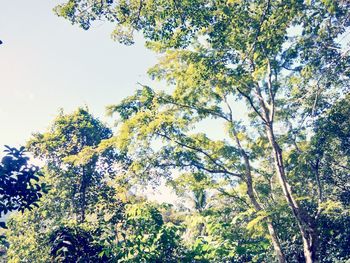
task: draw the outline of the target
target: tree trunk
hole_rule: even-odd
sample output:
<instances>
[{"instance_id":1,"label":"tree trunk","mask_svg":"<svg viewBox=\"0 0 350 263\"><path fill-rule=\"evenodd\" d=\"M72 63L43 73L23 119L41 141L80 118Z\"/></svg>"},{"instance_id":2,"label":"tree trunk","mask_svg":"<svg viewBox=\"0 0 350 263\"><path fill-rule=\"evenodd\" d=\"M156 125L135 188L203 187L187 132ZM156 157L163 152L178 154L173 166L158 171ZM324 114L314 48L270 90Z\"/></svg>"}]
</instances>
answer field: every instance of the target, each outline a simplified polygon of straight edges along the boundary
<instances>
[{"instance_id":1,"label":"tree trunk","mask_svg":"<svg viewBox=\"0 0 350 263\"><path fill-rule=\"evenodd\" d=\"M268 231L270 235L272 242L273 247L277 257L279 263L285 263L286 261L285 256L282 250L280 242L277 234L273 225L270 217L266 217L265 221L266 221L268 227ZM253 189L251 178L250 179L246 178L248 179L246 183L247 185L247 193L254 207L257 212L262 211L263 209L256 199L254 194Z\"/></svg>"},{"instance_id":2,"label":"tree trunk","mask_svg":"<svg viewBox=\"0 0 350 263\"><path fill-rule=\"evenodd\" d=\"M270 217L266 217L265 221L266 221L268 227L268 231L270 235L273 247L279 262L281 263L285 263L286 261L285 256L282 250L280 242L277 234L273 225ZM257 201L254 195L250 194L250 190L248 190L248 195L255 208L257 212L262 211L263 209ZM248 189L249 189L248 183L247 185Z\"/></svg>"},{"instance_id":3,"label":"tree trunk","mask_svg":"<svg viewBox=\"0 0 350 263\"><path fill-rule=\"evenodd\" d=\"M254 108L266 126L266 134L272 149L277 176L285 197L289 206L290 207L295 218L302 238L303 244L304 255L306 263L310 263L315 262L317 249L317 242L315 242L315 237L317 237L317 233L311 218L306 211L304 211L293 197L291 188L287 181L281 148L277 142L274 133L273 126L273 122L275 110L275 96L272 85L270 62L268 64L268 79L267 83L269 91L270 103L268 104L264 101L259 84L256 84L256 91L262 112L263 116Z\"/></svg>"},{"instance_id":4,"label":"tree trunk","mask_svg":"<svg viewBox=\"0 0 350 263\"><path fill-rule=\"evenodd\" d=\"M315 228L312 223L311 217L307 213L301 209L299 205L294 198L292 194L291 188L287 181L282 155L282 151L275 138L272 125L270 122L267 126L266 131L267 135L273 151L276 170L279 181L288 204L291 209L294 216L297 222L300 232L302 238L303 244L304 255L306 263L310 263L315 262L316 256L317 247L316 240L317 234Z\"/></svg>"},{"instance_id":5,"label":"tree trunk","mask_svg":"<svg viewBox=\"0 0 350 263\"><path fill-rule=\"evenodd\" d=\"M281 248L281 245L278 237L272 222L269 217L266 220L266 221L268 228L269 233L271 237L272 242L274 249L275 252L278 258L278 262L283 263L287 262L286 261L285 256Z\"/></svg>"},{"instance_id":6,"label":"tree trunk","mask_svg":"<svg viewBox=\"0 0 350 263\"><path fill-rule=\"evenodd\" d=\"M79 223L83 223L85 220L86 201L86 183L87 185L86 178L86 172L83 166L82 171L81 180L79 192L80 196L80 212L78 221Z\"/></svg>"},{"instance_id":7,"label":"tree trunk","mask_svg":"<svg viewBox=\"0 0 350 263\"><path fill-rule=\"evenodd\" d=\"M245 168L245 173L247 189L247 194L255 209L258 212L263 210L263 208L260 204L256 198L254 193L252 173L251 172L251 167L249 157L243 148L235 130L233 128L233 132L237 145L240 150L244 160ZM285 263L286 261L278 236L272 223L271 217L267 217L265 220L267 224L269 233L271 238L273 247L277 257L279 263Z\"/></svg>"}]
</instances>

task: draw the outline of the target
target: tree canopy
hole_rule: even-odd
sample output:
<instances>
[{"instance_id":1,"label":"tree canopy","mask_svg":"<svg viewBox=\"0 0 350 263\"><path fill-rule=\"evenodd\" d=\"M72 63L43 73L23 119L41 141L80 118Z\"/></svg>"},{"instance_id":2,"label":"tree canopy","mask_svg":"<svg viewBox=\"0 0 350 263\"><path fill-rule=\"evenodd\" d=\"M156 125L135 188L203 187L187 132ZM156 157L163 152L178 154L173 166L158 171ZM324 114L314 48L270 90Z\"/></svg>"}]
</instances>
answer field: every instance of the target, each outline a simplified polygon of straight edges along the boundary
<instances>
[{"instance_id":1,"label":"tree canopy","mask_svg":"<svg viewBox=\"0 0 350 263\"><path fill-rule=\"evenodd\" d=\"M87 30L98 20L106 20L114 24L113 39L131 46L136 31L143 34L147 47L159 54L159 62L147 73L167 86L162 90L143 85L135 93L116 104L107 107L107 112L117 120L115 133L82 108L70 115L60 114L48 132L34 135L27 145L34 155L46 161L45 178L54 188L40 203L36 211L27 211L25 219L14 218L8 236L10 247L8 255L15 263L21 256L29 262L40 259L73 262L126 262L345 262L350 259L349 175L350 165L349 140L350 136L349 71L350 2L331 0L244 0L212 1L208 0L174 1L152 0L68 0L54 8L56 13ZM162 181L174 190L183 204L173 206L153 204L137 192L139 186L157 187ZM26 225L30 227L24 242L19 234ZM40 250L43 246L48 253L44 258ZM207 130L208 125L215 127L214 133ZM31 244L33 254L24 249Z\"/></svg>"}]
</instances>

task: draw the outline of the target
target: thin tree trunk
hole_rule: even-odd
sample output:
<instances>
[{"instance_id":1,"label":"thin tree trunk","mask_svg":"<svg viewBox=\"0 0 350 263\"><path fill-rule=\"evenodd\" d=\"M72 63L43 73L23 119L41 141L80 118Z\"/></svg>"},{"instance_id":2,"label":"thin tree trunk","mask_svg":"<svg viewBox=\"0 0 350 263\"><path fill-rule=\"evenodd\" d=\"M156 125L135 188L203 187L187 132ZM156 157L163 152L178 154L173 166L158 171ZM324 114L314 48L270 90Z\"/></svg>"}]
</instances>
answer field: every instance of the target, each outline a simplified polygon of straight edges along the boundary
<instances>
[{"instance_id":1,"label":"thin tree trunk","mask_svg":"<svg viewBox=\"0 0 350 263\"><path fill-rule=\"evenodd\" d=\"M256 92L262 112L262 116L258 111L258 114L263 121L266 127L266 134L269 140L272 150L276 170L280 185L289 206L297 222L300 233L302 238L303 244L304 255L306 263L310 263L315 262L317 249L315 239L317 237L317 233L311 218L299 205L292 195L292 191L290 185L288 184L283 161L282 150L277 142L274 134L273 125L275 110L275 91L273 90L271 68L270 62L269 60L267 69L268 73L267 85L269 90L270 102L267 104L262 95L260 87L258 83L256 83ZM255 106L254 109L256 111Z\"/></svg>"},{"instance_id":2,"label":"thin tree trunk","mask_svg":"<svg viewBox=\"0 0 350 263\"><path fill-rule=\"evenodd\" d=\"M292 194L290 186L287 181L282 155L282 151L276 140L274 135L273 130L272 124L268 124L266 129L267 135L273 151L275 164L277 175L285 197L292 212L297 222L303 242L304 255L306 263L312 263L316 257L316 253L317 249L315 240L317 235L314 227L308 214L300 208L299 204L297 203Z\"/></svg>"},{"instance_id":3,"label":"thin tree trunk","mask_svg":"<svg viewBox=\"0 0 350 263\"><path fill-rule=\"evenodd\" d=\"M82 173L80 189L80 208L79 223L83 223L85 220L86 201L86 172L83 166L82 171Z\"/></svg>"},{"instance_id":4,"label":"thin tree trunk","mask_svg":"<svg viewBox=\"0 0 350 263\"><path fill-rule=\"evenodd\" d=\"M287 262L286 261L285 256L282 250L280 242L277 234L270 218L269 217L265 219L268 227L269 234L270 234L274 250L278 258L278 262L283 263Z\"/></svg>"},{"instance_id":5,"label":"thin tree trunk","mask_svg":"<svg viewBox=\"0 0 350 263\"><path fill-rule=\"evenodd\" d=\"M268 227L268 231L270 235L273 247L279 262L281 263L285 263L286 261L285 256L282 250L281 244L272 222L271 218L268 215L265 219L266 222ZM249 197L254 206L255 210L258 212L263 210L263 209L257 201L254 195L255 194L250 192L253 190L251 186L247 183L248 191L247 189L248 195Z\"/></svg>"},{"instance_id":6,"label":"thin tree trunk","mask_svg":"<svg viewBox=\"0 0 350 263\"><path fill-rule=\"evenodd\" d=\"M254 207L257 212L264 210L256 198L254 193L253 182L251 171L251 167L248 155L247 154L243 148L237 135L236 131L233 128L233 132L237 145L240 150L244 160L245 166L245 170L247 190L247 194ZM265 220L267 224L269 233L271 238L273 247L277 257L279 263L285 263L286 261L278 236L272 223L271 219L268 215L265 219Z\"/></svg>"},{"instance_id":7,"label":"thin tree trunk","mask_svg":"<svg viewBox=\"0 0 350 263\"><path fill-rule=\"evenodd\" d=\"M265 220L267 224L269 233L271 238L273 247L279 262L281 263L285 263L286 261L284 253L283 253L279 239L272 222L271 218L268 215L265 219ZM257 212L264 210L255 197L252 182L251 173L245 178L247 179L246 183L247 187L247 193L254 207Z\"/></svg>"}]
</instances>

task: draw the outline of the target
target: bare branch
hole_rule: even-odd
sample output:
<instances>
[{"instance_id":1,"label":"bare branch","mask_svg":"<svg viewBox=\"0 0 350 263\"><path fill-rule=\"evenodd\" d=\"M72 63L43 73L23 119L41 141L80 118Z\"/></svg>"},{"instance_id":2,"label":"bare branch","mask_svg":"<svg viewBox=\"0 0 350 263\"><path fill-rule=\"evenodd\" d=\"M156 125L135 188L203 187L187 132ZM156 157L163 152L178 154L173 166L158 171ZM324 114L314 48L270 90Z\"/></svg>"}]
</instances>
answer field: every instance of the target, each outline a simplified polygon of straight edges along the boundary
<instances>
[{"instance_id":1,"label":"bare branch","mask_svg":"<svg viewBox=\"0 0 350 263\"><path fill-rule=\"evenodd\" d=\"M206 168L203 166L197 165L197 167L201 167L201 168L206 170L209 172L220 173L224 173L237 177L241 177L241 174L231 172L222 164L218 163L216 159L202 149L186 144L170 137L168 135L157 132L157 135L167 139L167 140L172 141L179 145L183 147L200 153L207 157L213 164L220 168L219 170Z\"/></svg>"},{"instance_id":2,"label":"bare branch","mask_svg":"<svg viewBox=\"0 0 350 263\"><path fill-rule=\"evenodd\" d=\"M242 91L237 87L238 92L244 97L247 99L251 106L261 119L263 120L264 124L269 125L268 121L263 117L259 111L255 106L253 101L251 97Z\"/></svg>"},{"instance_id":3,"label":"bare branch","mask_svg":"<svg viewBox=\"0 0 350 263\"><path fill-rule=\"evenodd\" d=\"M272 81L272 76L270 60L268 58L268 63L267 72L268 76L267 83L269 92L270 100L270 104L269 106L270 110L270 114L269 119L272 120L273 120L275 111L275 95L273 90Z\"/></svg>"}]
</instances>

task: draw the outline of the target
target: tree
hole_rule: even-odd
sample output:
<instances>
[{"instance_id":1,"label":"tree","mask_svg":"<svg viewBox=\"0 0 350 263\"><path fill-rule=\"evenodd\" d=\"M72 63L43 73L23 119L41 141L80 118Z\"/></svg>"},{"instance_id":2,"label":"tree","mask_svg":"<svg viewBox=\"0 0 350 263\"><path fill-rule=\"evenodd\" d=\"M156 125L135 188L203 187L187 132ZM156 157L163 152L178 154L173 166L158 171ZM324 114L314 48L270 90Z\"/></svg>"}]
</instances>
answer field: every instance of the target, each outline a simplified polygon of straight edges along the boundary
<instances>
[{"instance_id":1,"label":"tree","mask_svg":"<svg viewBox=\"0 0 350 263\"><path fill-rule=\"evenodd\" d=\"M252 141L269 142L263 151L265 155L258 158L272 158L274 164L268 179L272 182L277 181L290 210L303 244L303 251L306 262L317 261L318 237L316 212L319 208L309 209L299 201L301 192L296 183L301 175L292 178L286 165L285 156L291 147L299 147L316 119L320 117L338 99L348 86L349 76L349 52L339 40L349 26L349 1L294 1L264 1L260 0L232 1L80 1L72 0L55 8L58 14L88 30L94 20L104 17L117 25L112 35L121 42L131 45L133 31L141 31L148 41L146 46L164 54L164 59L150 72L154 77L167 80L176 87L171 95L157 94L152 96L152 91L144 90L145 96L133 103L131 98L116 108L125 123L123 130L131 134L122 139L127 141L135 135L145 138L161 138L169 142L168 148L162 150L173 160L183 160L185 164L208 172L241 179L247 183L247 194L258 212L260 204L254 201L254 178L259 167L253 167L254 153L250 146ZM214 142L205 136L197 135L188 136L189 126L206 118L222 119L227 124L235 146L224 141ZM236 100L246 101L249 121L241 125L233 119L235 113L231 104ZM279 261L283 263L284 257L271 223L269 229ZM181 157L169 152L180 148L182 152ZM320 188L316 183L312 188Z\"/></svg>"},{"instance_id":2,"label":"tree","mask_svg":"<svg viewBox=\"0 0 350 263\"><path fill-rule=\"evenodd\" d=\"M14 211L20 211L23 213L26 209L30 210L39 205L37 203L44 193L47 193L48 188L45 183L39 183L39 178L42 174L37 166L32 165L28 163L29 159L25 154L25 148L23 147L17 149L13 147L5 146L6 148L5 152L7 153L2 159L0 163L0 217ZM3 256L8 246L5 236L1 233L0 237L1 257ZM0 222L0 227L6 229L7 227L5 222Z\"/></svg>"},{"instance_id":3,"label":"tree","mask_svg":"<svg viewBox=\"0 0 350 263\"><path fill-rule=\"evenodd\" d=\"M111 107L111 111L117 111L124 121L118 138L120 149L127 150L132 153L133 159L132 172L143 174L147 173L154 174L170 174L174 168L184 172L190 170L193 174L203 173L207 178L204 186L217 190L229 196L233 185L240 181L244 182L249 200L255 211L267 224L267 229L273 239L275 248L278 252L280 260L284 260L275 228L267 211L260 202L261 197L256 196L253 184L253 172L249 162L257 158L248 159L240 158L243 151L242 140L236 131L233 140L240 143L238 148L225 141L213 141L204 134L189 134L191 125L196 124L208 115L215 114L215 110L200 112L197 116L183 109L173 98L164 94L156 94L150 89L146 87L134 96L126 99L115 107ZM152 142L155 138L163 140L164 146L154 153ZM128 145L143 145L143 152L136 151ZM241 197L232 194L236 201L241 202ZM203 189L192 189L200 195ZM174 184L178 186L177 179ZM249 210L249 205L244 208Z\"/></svg>"},{"instance_id":4,"label":"tree","mask_svg":"<svg viewBox=\"0 0 350 263\"><path fill-rule=\"evenodd\" d=\"M319 237L318 238L320 254L330 262L338 260L348 260L349 256L348 247L343 247L343 244L348 244L350 239L349 226L349 205L350 183L349 179L350 163L349 144L350 132L349 128L350 120L349 115L350 109L349 98L349 93L336 103L323 117L318 119L314 127L315 133L310 142L308 150L302 153L294 153L298 159L299 166L294 167L294 171L308 165L308 169L303 169L310 172L306 176L306 180L311 181L318 186L316 191L313 195L313 203L318 204L315 216L318 224Z\"/></svg>"},{"instance_id":5,"label":"tree","mask_svg":"<svg viewBox=\"0 0 350 263\"><path fill-rule=\"evenodd\" d=\"M9 220L9 228L6 233L10 246L7 252L8 262L128 262L179 262L187 262L187 251L181 242L180 235L181 231L180 227L170 222L165 222L158 206L139 199L130 194L122 201L122 193L117 191L123 187L115 186L116 177L122 177L124 158L111 147L103 145L104 140L111 138L111 130L85 110L81 108L71 114L60 113L47 132L40 134L35 134L28 143L28 147L37 158L41 158L45 163L43 181L51 186L51 190L38 203L38 207L30 211L26 211L20 216L16 215Z\"/></svg>"},{"instance_id":6,"label":"tree","mask_svg":"<svg viewBox=\"0 0 350 263\"><path fill-rule=\"evenodd\" d=\"M54 185L56 189L65 189L67 196L65 196L63 202L70 202L69 206L72 208L70 217L75 216L78 222L82 223L85 221L86 215L92 208L96 201L96 196L94 192L98 190L104 190L106 183L103 178L113 171L110 164L112 163L113 151L106 151L102 154L90 156L86 159L82 158L76 160L75 156L83 151L88 152L95 148L104 140L110 138L112 134L111 130L85 110L80 108L72 114L66 115L62 113L57 117L49 131L43 134L35 134L32 139L28 142L28 149L33 153L35 157L40 158L45 161L49 172L55 177L60 177Z\"/></svg>"},{"instance_id":7,"label":"tree","mask_svg":"<svg viewBox=\"0 0 350 263\"><path fill-rule=\"evenodd\" d=\"M29 159L25 154L25 148L23 147L17 149L13 147L5 146L6 148L5 152L7 153L2 159L0 165L0 194L1 198L0 203L0 216L12 211L23 211L26 209L31 209L36 206L39 199L47 189L45 183L39 184L38 182L41 175L38 167L28 163Z\"/></svg>"},{"instance_id":8,"label":"tree","mask_svg":"<svg viewBox=\"0 0 350 263\"><path fill-rule=\"evenodd\" d=\"M28 148L34 156L45 162L43 181L51 186L51 191L39 201L37 209L25 213L20 217L10 220L7 235L10 246L8 253L9 260L14 262L19 258L32 262L47 262L50 257L71 262L93 258L92 253L97 257L100 247L94 245L92 238L94 226L86 227L88 216L95 215L98 206L109 202L117 208L117 200L113 197L115 193L112 188L108 186L106 180L114 171L111 165L115 152L107 150L99 155L93 155L90 159L76 158L77 154L98 146L101 141L108 138L112 135L111 130L85 110L81 108L71 114L60 113L46 133L40 134L34 134L32 139L28 143ZM68 247L58 247L62 244L66 244L62 239L66 237L77 244L85 240L91 242L85 246L73 247L71 251Z\"/></svg>"},{"instance_id":9,"label":"tree","mask_svg":"<svg viewBox=\"0 0 350 263\"><path fill-rule=\"evenodd\" d=\"M188 258L186 249L181 243L179 227L170 222L164 222L164 219L157 206L148 202L138 202L126 204L125 219L123 226L119 230L119 235L122 237L114 247L119 253L115 253L118 255L117 262L191 262L191 258Z\"/></svg>"}]
</instances>

